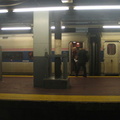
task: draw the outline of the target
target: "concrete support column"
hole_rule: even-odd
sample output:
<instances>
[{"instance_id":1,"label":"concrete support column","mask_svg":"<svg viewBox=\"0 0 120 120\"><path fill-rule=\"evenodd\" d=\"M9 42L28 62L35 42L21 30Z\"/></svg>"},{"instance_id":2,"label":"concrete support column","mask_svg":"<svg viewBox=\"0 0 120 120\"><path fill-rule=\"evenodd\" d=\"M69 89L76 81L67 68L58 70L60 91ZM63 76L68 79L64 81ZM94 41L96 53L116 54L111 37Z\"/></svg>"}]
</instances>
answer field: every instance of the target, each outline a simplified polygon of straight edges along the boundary
<instances>
[{"instance_id":1,"label":"concrete support column","mask_svg":"<svg viewBox=\"0 0 120 120\"><path fill-rule=\"evenodd\" d=\"M2 80L2 47L0 45L0 80Z\"/></svg>"},{"instance_id":2,"label":"concrete support column","mask_svg":"<svg viewBox=\"0 0 120 120\"><path fill-rule=\"evenodd\" d=\"M51 79L51 77L44 79L44 88L50 88L55 89L53 88L58 89L64 89L69 87L69 79L68 79L66 74L67 70L66 67L67 69L67 60L67 56L64 55L64 57L61 53L61 20L60 22L61 18L60 20L61 15L60 14L56 14L55 29L55 56L54 54L55 60L55 77L52 77ZM63 62L66 63L66 64L63 65L64 71L63 71L64 73L62 78L61 65L61 61L62 63L61 59L63 59Z\"/></svg>"},{"instance_id":3,"label":"concrete support column","mask_svg":"<svg viewBox=\"0 0 120 120\"><path fill-rule=\"evenodd\" d=\"M91 77L92 76L99 76L101 72L100 69L101 71L100 60L100 54L101 40L101 29L99 28L90 28L88 32L89 32L88 36L89 34L89 50L90 56L89 54L90 58L90 61L89 59L90 65L90 69L89 69Z\"/></svg>"},{"instance_id":4,"label":"concrete support column","mask_svg":"<svg viewBox=\"0 0 120 120\"><path fill-rule=\"evenodd\" d=\"M33 31L34 29L33 34L34 32L33 36L34 34L33 38L34 37L33 43L34 59L34 86L37 87L43 87L43 79L47 77L49 73L48 72L48 60L45 56L46 51L49 54L51 50L51 42L50 37L51 39L50 34L51 36L50 29L50 16L48 11L44 11L38 12L39 11L35 12L34 13L34 26Z\"/></svg>"},{"instance_id":5,"label":"concrete support column","mask_svg":"<svg viewBox=\"0 0 120 120\"><path fill-rule=\"evenodd\" d=\"M55 22L55 56L56 54L55 59L55 78L60 78L62 73L61 70L61 55L60 57L61 53L61 22L58 16Z\"/></svg>"},{"instance_id":6,"label":"concrete support column","mask_svg":"<svg viewBox=\"0 0 120 120\"><path fill-rule=\"evenodd\" d=\"M61 44L61 39L55 39L55 55L60 55L61 53L61 46L62 42Z\"/></svg>"},{"instance_id":7,"label":"concrete support column","mask_svg":"<svg viewBox=\"0 0 120 120\"><path fill-rule=\"evenodd\" d=\"M59 18L59 16L57 20L56 18L55 25L55 54L58 55L56 54L61 54L61 44L62 46L61 39L61 22Z\"/></svg>"}]
</instances>

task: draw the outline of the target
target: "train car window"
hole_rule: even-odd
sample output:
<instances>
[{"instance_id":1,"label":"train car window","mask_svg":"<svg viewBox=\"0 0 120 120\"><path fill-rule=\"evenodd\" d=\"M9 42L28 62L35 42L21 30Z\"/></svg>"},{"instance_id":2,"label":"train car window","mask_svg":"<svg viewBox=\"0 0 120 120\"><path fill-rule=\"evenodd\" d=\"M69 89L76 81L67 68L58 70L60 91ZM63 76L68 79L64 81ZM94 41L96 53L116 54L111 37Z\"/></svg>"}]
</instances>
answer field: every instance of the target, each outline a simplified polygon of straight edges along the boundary
<instances>
[{"instance_id":1,"label":"train car window","mask_svg":"<svg viewBox=\"0 0 120 120\"><path fill-rule=\"evenodd\" d=\"M23 53L21 52L3 52L2 55L3 61L12 62L21 62L23 58Z\"/></svg>"},{"instance_id":2,"label":"train car window","mask_svg":"<svg viewBox=\"0 0 120 120\"><path fill-rule=\"evenodd\" d=\"M33 52L28 52L28 56L30 60L33 60Z\"/></svg>"},{"instance_id":3,"label":"train car window","mask_svg":"<svg viewBox=\"0 0 120 120\"><path fill-rule=\"evenodd\" d=\"M116 53L116 45L114 44L108 44L107 47L107 54L110 55L115 55Z\"/></svg>"}]
</instances>

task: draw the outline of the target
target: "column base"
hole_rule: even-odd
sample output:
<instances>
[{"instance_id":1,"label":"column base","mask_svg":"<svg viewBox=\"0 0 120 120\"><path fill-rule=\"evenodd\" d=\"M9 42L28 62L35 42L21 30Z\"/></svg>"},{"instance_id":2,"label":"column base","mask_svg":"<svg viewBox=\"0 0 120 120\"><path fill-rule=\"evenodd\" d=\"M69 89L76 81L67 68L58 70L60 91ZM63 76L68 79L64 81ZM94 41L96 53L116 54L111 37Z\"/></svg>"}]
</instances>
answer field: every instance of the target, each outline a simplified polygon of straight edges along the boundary
<instances>
[{"instance_id":1,"label":"column base","mask_svg":"<svg viewBox=\"0 0 120 120\"><path fill-rule=\"evenodd\" d=\"M43 87L49 89L65 89L70 88L70 85L69 78L64 79L62 78L56 78L53 76L54 77L45 78L43 81Z\"/></svg>"}]
</instances>

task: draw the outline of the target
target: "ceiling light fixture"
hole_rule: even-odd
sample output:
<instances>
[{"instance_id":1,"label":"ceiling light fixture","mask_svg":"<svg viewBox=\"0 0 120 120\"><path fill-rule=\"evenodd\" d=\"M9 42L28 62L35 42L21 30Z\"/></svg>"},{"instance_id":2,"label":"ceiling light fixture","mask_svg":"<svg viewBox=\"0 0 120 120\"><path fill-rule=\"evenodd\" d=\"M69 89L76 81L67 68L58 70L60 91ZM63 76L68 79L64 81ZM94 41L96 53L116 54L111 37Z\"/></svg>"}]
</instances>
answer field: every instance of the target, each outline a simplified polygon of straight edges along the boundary
<instances>
[{"instance_id":1,"label":"ceiling light fixture","mask_svg":"<svg viewBox=\"0 0 120 120\"><path fill-rule=\"evenodd\" d=\"M62 3L73 3L73 0L61 0Z\"/></svg>"},{"instance_id":2,"label":"ceiling light fixture","mask_svg":"<svg viewBox=\"0 0 120 120\"><path fill-rule=\"evenodd\" d=\"M0 13L7 13L9 11L6 9L0 9Z\"/></svg>"},{"instance_id":3,"label":"ceiling light fixture","mask_svg":"<svg viewBox=\"0 0 120 120\"><path fill-rule=\"evenodd\" d=\"M107 26L103 26L103 28L120 28L120 26L116 25L112 26L114 25L109 26L105 25Z\"/></svg>"},{"instance_id":4,"label":"ceiling light fixture","mask_svg":"<svg viewBox=\"0 0 120 120\"><path fill-rule=\"evenodd\" d=\"M102 10L115 9L120 9L120 5L105 5L101 6L76 6L75 5L74 10Z\"/></svg>"},{"instance_id":5,"label":"ceiling light fixture","mask_svg":"<svg viewBox=\"0 0 120 120\"><path fill-rule=\"evenodd\" d=\"M55 27L56 26L51 26L51 30L52 28L54 31ZM61 26L61 29L65 29L65 26Z\"/></svg>"},{"instance_id":6,"label":"ceiling light fixture","mask_svg":"<svg viewBox=\"0 0 120 120\"><path fill-rule=\"evenodd\" d=\"M65 26L62 26L61 29L65 29Z\"/></svg>"},{"instance_id":7,"label":"ceiling light fixture","mask_svg":"<svg viewBox=\"0 0 120 120\"><path fill-rule=\"evenodd\" d=\"M14 9L13 12L28 12L41 11L56 11L69 10L69 7L65 6L67 7L47 7L33 8L24 8Z\"/></svg>"},{"instance_id":8,"label":"ceiling light fixture","mask_svg":"<svg viewBox=\"0 0 120 120\"><path fill-rule=\"evenodd\" d=\"M55 26L51 26L51 29L55 29Z\"/></svg>"},{"instance_id":9,"label":"ceiling light fixture","mask_svg":"<svg viewBox=\"0 0 120 120\"><path fill-rule=\"evenodd\" d=\"M30 27L2 27L1 30L30 30L32 28Z\"/></svg>"}]
</instances>

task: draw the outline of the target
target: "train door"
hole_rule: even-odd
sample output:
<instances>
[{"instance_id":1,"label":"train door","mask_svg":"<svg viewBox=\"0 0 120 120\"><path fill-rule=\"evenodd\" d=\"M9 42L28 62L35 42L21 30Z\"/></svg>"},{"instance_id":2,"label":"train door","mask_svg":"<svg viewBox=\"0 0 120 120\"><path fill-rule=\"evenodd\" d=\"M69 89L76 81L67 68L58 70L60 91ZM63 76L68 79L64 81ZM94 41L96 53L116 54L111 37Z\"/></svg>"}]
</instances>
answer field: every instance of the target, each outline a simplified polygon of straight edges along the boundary
<instances>
[{"instance_id":1,"label":"train door","mask_svg":"<svg viewBox=\"0 0 120 120\"><path fill-rule=\"evenodd\" d=\"M104 45L104 73L108 75L119 75L119 55L120 57L119 52L119 42L105 42Z\"/></svg>"},{"instance_id":2,"label":"train door","mask_svg":"<svg viewBox=\"0 0 120 120\"><path fill-rule=\"evenodd\" d=\"M81 42L70 42L69 45L69 71L70 75L75 75L76 71L75 73L76 69L76 64L74 60L75 56L76 56L77 52L79 49L79 47L83 47L83 43Z\"/></svg>"}]
</instances>

